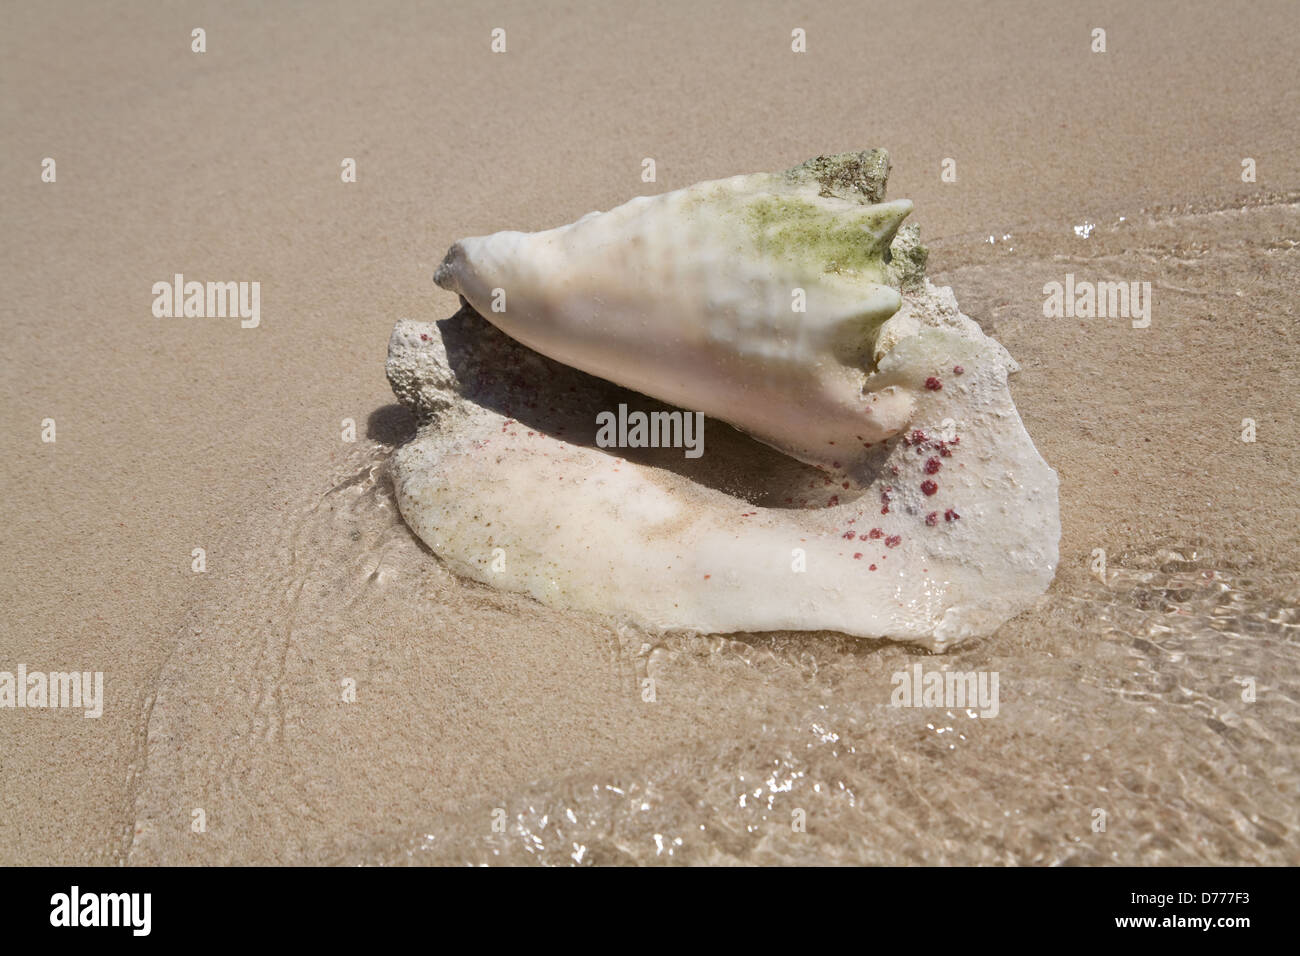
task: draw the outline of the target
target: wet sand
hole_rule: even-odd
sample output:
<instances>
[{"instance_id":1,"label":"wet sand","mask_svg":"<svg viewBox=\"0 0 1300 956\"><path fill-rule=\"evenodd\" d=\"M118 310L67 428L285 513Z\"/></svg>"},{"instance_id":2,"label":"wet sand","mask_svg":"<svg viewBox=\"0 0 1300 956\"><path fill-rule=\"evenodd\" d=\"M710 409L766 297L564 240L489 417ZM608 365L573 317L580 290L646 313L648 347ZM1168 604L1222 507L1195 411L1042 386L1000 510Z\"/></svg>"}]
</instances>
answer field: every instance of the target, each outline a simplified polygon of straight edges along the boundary
<instances>
[{"instance_id":1,"label":"wet sand","mask_svg":"<svg viewBox=\"0 0 1300 956\"><path fill-rule=\"evenodd\" d=\"M10 11L3 44L6 338L0 361L5 536L0 670L103 670L107 701L98 721L65 711L0 710L0 863L305 862L1297 862L1297 610L1296 310L1300 230L1294 4L896 6L867 17L853 5L792 14L778 6L510 9L284 6L27 6ZM457 303L429 279L446 246L461 235L554 225L633 196L875 144L892 152L891 197L910 197L931 252L930 273L1023 364L1012 391L1031 436L1061 477L1062 568L1040 607L946 658L824 634L653 639L456 580L411 536L395 512L383 462L411 430L383 379L384 344L396 318L443 319ZM890 675L916 663L1000 671L1003 711L993 720L889 707ZM1042 317L1043 285L1069 274L1153 284L1152 324ZM262 282L262 321L154 318L150 287L174 275ZM661 690L653 706L640 701L636 682L651 673ZM1088 571L1094 548L1108 551L1106 581ZM1107 54L1088 51L1093 26L1107 28ZM341 158L358 159L358 182L339 182ZM192 27L207 29L208 53L189 52ZM494 26L507 28L508 53L489 53ZM793 27L807 29L808 54L789 52ZM791 808L808 811L808 833L790 832ZM44 156L57 158L57 183L39 181ZM357 680L357 703L339 701L341 679ZM939 181L943 158L957 159L957 183ZM645 156L656 158L658 183L640 182ZM1257 160L1258 183L1240 181L1245 156ZM57 443L39 441L44 418L57 420ZM207 573L191 572L193 548L207 550ZM1089 828L1096 807L1110 814L1106 834ZM1257 421L1257 442L1240 441L1243 418ZM1257 679L1257 702L1240 699L1245 676ZM190 832L193 809L205 809L207 833ZM340 440L342 419L357 421L358 441Z\"/></svg>"}]
</instances>

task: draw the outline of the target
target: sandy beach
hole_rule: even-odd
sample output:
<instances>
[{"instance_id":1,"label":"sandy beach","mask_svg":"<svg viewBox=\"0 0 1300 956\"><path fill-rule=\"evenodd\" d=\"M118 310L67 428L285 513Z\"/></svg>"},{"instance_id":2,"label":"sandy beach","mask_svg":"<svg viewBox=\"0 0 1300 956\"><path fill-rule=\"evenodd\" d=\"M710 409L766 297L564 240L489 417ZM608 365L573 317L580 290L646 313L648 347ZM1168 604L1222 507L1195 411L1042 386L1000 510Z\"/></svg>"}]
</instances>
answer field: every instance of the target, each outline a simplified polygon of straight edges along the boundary
<instances>
[{"instance_id":1,"label":"sandy beach","mask_svg":"<svg viewBox=\"0 0 1300 956\"><path fill-rule=\"evenodd\" d=\"M1295 3L1160 3L692 4L6 4L1 58L5 300L0 365L2 670L103 672L103 716L65 709L0 709L0 864L501 863L1300 864L1300 678L1296 644L1300 602L1297 304L1300 279L1300 74ZM812 156L875 146L891 151L890 196L913 200L935 280L1022 364L1010 387L1029 434L1061 479L1061 561L1054 584L1034 609L940 659L906 646L825 633L646 636L457 578L410 532L397 512L386 462L415 429L384 378L385 344L399 318L446 319L459 303L430 279L448 246L461 236L558 226L592 210L733 173L783 169ZM920 662L1001 673L1002 712L995 720L889 707L891 675ZM1043 316L1044 286L1067 277L1151 283L1151 323ZM261 284L259 319L157 317L152 288L175 276ZM646 674L661 688L651 707L637 693ZM791 807L807 810L808 832L791 833ZM492 29L506 29L507 52L491 52ZM807 53L791 52L793 29L806 30Z\"/></svg>"}]
</instances>

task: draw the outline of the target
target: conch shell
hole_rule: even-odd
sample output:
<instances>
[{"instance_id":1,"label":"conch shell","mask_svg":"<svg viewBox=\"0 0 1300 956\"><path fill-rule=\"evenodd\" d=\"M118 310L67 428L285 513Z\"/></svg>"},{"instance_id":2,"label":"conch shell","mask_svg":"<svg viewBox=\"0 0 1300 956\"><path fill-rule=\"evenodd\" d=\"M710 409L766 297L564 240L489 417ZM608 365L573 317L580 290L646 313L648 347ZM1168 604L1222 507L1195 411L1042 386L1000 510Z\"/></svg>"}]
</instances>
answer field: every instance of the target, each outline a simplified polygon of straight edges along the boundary
<instances>
[{"instance_id":1,"label":"conch shell","mask_svg":"<svg viewBox=\"0 0 1300 956\"><path fill-rule=\"evenodd\" d=\"M504 232L455 242L434 276L438 285L459 293L482 316L520 343L570 366L672 404L714 415L803 462L826 463L843 458L851 445L897 435L911 418L913 398L896 386L869 387L878 328L901 307L901 294L886 282L891 243L913 204L908 200L881 202L889 160L880 150L808 163L784 173L760 173L701 183L663 195L634 199L608 212L590 214L569 225L537 233Z\"/></svg>"},{"instance_id":2,"label":"conch shell","mask_svg":"<svg viewBox=\"0 0 1300 956\"><path fill-rule=\"evenodd\" d=\"M455 242L434 276L439 285L458 292L470 307L439 325L400 321L389 343L388 374L398 398L415 412L423 427L393 458L398 504L409 525L453 570L484 582L655 631L829 630L915 642L936 650L992 629L1043 593L1054 573L1059 535L1056 475L1035 451L1006 389L1015 361L958 309L951 293L924 279L925 253L914 227L901 225L912 203L884 201L888 155L876 150L814 159L785 172L736 176L629 203L538 234L506 232ZM778 455L713 421L707 455L695 463L668 452L593 448L597 413L622 405L662 407L645 396L711 416L789 456Z\"/></svg>"}]
</instances>

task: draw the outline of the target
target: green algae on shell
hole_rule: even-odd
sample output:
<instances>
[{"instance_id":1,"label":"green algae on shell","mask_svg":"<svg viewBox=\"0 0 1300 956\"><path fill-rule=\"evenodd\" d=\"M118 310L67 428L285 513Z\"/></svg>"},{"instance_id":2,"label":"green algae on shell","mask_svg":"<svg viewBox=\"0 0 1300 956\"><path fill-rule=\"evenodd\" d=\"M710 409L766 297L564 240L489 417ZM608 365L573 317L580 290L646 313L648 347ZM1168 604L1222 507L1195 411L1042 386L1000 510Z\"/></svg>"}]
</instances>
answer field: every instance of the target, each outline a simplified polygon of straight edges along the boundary
<instances>
[{"instance_id":1,"label":"green algae on shell","mask_svg":"<svg viewBox=\"0 0 1300 956\"><path fill-rule=\"evenodd\" d=\"M899 226L896 208L878 205L854 206L793 193L789 195L761 195L749 201L744 208L745 219L761 255L810 263L820 271L831 273L850 273L872 281L883 282L886 276L885 254Z\"/></svg>"}]
</instances>

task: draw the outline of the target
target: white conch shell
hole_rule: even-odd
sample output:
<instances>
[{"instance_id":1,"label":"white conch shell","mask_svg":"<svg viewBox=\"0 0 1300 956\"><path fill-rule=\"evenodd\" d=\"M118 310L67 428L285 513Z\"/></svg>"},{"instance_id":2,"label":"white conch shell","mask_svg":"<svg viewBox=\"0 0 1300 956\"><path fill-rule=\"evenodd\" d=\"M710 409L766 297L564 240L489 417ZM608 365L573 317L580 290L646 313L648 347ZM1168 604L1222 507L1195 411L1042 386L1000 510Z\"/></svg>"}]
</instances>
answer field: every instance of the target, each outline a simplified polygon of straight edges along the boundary
<instances>
[{"instance_id":1,"label":"white conch shell","mask_svg":"<svg viewBox=\"0 0 1300 956\"><path fill-rule=\"evenodd\" d=\"M483 294L482 314L523 342L547 348L563 365L523 348L467 309L439 324L399 321L390 340L387 372L395 392L424 424L392 460L398 507L413 530L457 573L558 606L600 614L653 631L827 630L914 642L938 651L992 629L1036 600L1053 578L1060 532L1055 472L1039 457L1012 403L1006 376L1017 368L1005 350L959 310L950 289L934 287L918 273L924 255L912 233L895 238L891 261L858 259L846 273L825 273L742 246L739 264L722 255L726 215L715 212L699 247L728 281L693 272L690 257L672 252L664 235L687 235L699 222L684 197L721 204L715 182L584 220L602 224L603 242L575 226L527 237L512 233L457 244L439 275L474 303ZM817 465L799 464L712 421L708 454L693 462L676 449L607 451L593 446L596 414L621 404L658 405L569 366L578 366L719 412L753 435ZM778 179L810 171L831 194L857 190L871 210L883 193L883 153L863 153L814 161L789 173L722 181L726 194L748 182L762 196L782 193ZM819 293L806 315L782 313L774 301L782 283L797 277ZM836 330L869 329L854 366ZM490 275L506 284L508 310L492 314ZM886 419L862 413L872 396L893 418L875 433L863 422ZM904 210L890 206L890 235ZM703 376L675 375L675 361ZM898 308L879 330L870 323ZM878 169L876 180L853 172Z\"/></svg>"},{"instance_id":2,"label":"white conch shell","mask_svg":"<svg viewBox=\"0 0 1300 956\"><path fill-rule=\"evenodd\" d=\"M661 400L723 419L766 443L808 462L825 463L851 455L850 447L881 440L904 430L912 412L912 395L898 386L873 387L869 382L877 330L902 304L899 292L886 283L886 252L912 206L911 201L879 202L888 159L871 151L779 173L761 173L702 183L657 196L636 198L608 212L590 214L569 225L537 233L505 232L455 242L434 277L439 285L459 293L481 315L522 344L573 367Z\"/></svg>"}]
</instances>

